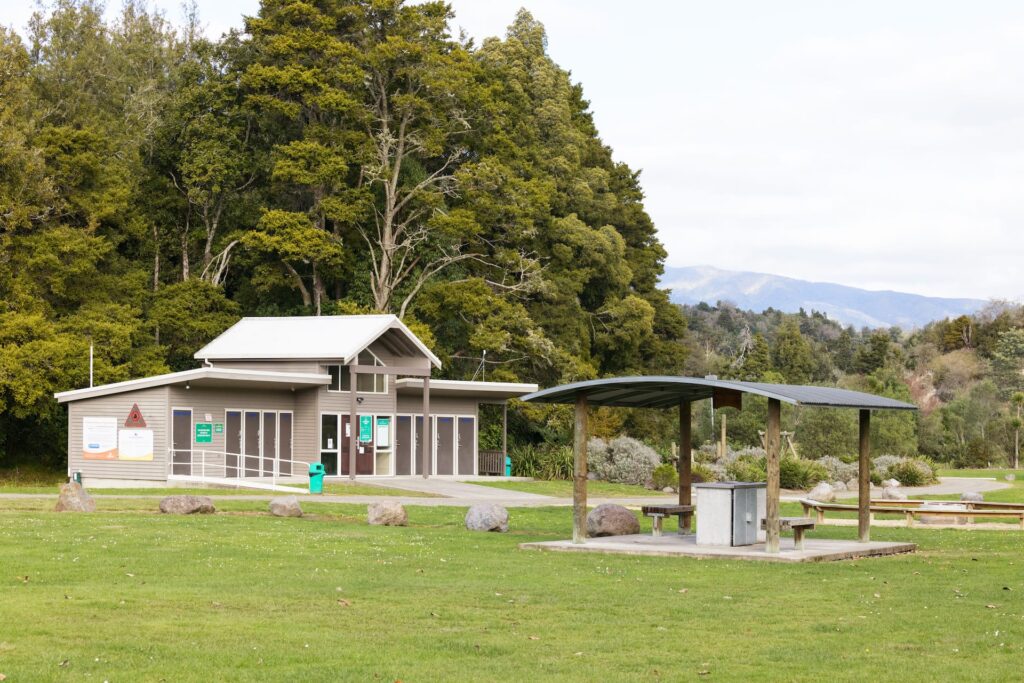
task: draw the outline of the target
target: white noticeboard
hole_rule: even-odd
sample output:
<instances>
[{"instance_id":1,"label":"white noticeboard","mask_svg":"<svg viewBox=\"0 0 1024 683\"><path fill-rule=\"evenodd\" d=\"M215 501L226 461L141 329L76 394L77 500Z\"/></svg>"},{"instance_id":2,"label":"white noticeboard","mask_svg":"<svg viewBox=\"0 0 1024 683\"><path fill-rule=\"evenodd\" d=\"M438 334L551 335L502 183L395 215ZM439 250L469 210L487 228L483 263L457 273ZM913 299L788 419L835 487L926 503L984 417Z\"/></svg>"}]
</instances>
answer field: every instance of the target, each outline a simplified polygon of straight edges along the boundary
<instances>
[{"instance_id":1,"label":"white noticeboard","mask_svg":"<svg viewBox=\"0 0 1024 683\"><path fill-rule=\"evenodd\" d=\"M82 441L82 457L86 460L118 460L118 439L117 418L111 417L91 417L87 416L83 418Z\"/></svg>"},{"instance_id":2,"label":"white noticeboard","mask_svg":"<svg viewBox=\"0 0 1024 683\"><path fill-rule=\"evenodd\" d=\"M391 446L391 441L390 418L381 417L376 419L376 445L378 449L389 449Z\"/></svg>"},{"instance_id":3,"label":"white noticeboard","mask_svg":"<svg viewBox=\"0 0 1024 683\"><path fill-rule=\"evenodd\" d=\"M120 460L143 461L153 461L153 430L147 429L121 429L118 434L118 451Z\"/></svg>"}]
</instances>

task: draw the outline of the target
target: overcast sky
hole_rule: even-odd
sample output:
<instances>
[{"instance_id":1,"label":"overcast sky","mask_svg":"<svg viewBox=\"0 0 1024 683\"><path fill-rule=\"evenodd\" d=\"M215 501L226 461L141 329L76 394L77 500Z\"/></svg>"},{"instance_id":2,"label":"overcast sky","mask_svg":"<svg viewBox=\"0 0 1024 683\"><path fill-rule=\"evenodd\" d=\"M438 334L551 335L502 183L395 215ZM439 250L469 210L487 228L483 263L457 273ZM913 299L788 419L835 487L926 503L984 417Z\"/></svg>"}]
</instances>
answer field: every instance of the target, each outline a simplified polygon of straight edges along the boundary
<instances>
[{"instance_id":1,"label":"overcast sky","mask_svg":"<svg viewBox=\"0 0 1024 683\"><path fill-rule=\"evenodd\" d=\"M502 34L519 7L525 5L547 27L550 55L582 84L604 141L613 148L617 159L641 170L647 205L667 249L669 265L710 265L881 289L891 289L946 296L1024 299L1024 3L1015 0L974 2L927 0L836 2L750 1L455 0L455 25L476 38ZM210 35L217 35L258 9L258 0L197 0ZM30 11L17 2L0 3L0 22L22 28ZM180 17L178 0L157 0L174 21Z\"/></svg>"}]
</instances>

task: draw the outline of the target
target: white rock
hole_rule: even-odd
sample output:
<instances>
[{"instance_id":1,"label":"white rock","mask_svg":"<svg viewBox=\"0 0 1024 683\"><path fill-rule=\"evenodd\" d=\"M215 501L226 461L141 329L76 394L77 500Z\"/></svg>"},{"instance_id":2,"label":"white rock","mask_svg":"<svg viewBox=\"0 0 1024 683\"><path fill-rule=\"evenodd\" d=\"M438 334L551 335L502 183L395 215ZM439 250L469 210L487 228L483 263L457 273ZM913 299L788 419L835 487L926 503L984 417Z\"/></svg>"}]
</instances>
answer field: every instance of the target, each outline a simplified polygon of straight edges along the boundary
<instances>
[{"instance_id":1,"label":"white rock","mask_svg":"<svg viewBox=\"0 0 1024 683\"><path fill-rule=\"evenodd\" d=\"M907 494L893 487L884 487L881 496L882 500L896 500L903 501L908 499Z\"/></svg>"},{"instance_id":2,"label":"white rock","mask_svg":"<svg viewBox=\"0 0 1024 683\"><path fill-rule=\"evenodd\" d=\"M301 517L303 513L298 500L296 496L283 496L271 500L269 504L269 510L272 515L280 517Z\"/></svg>"},{"instance_id":3,"label":"white rock","mask_svg":"<svg viewBox=\"0 0 1024 683\"><path fill-rule=\"evenodd\" d=\"M883 488L892 488L894 489L900 487L900 482L892 477L891 479L883 480L881 484Z\"/></svg>"},{"instance_id":4,"label":"white rock","mask_svg":"<svg viewBox=\"0 0 1024 683\"><path fill-rule=\"evenodd\" d=\"M845 482L838 481L831 484L834 491L839 492L845 492L849 490Z\"/></svg>"},{"instance_id":5,"label":"white rock","mask_svg":"<svg viewBox=\"0 0 1024 683\"><path fill-rule=\"evenodd\" d=\"M836 498L835 491L831 485L826 482L819 482L808 494L808 498L822 502L833 502Z\"/></svg>"},{"instance_id":6,"label":"white rock","mask_svg":"<svg viewBox=\"0 0 1024 683\"><path fill-rule=\"evenodd\" d=\"M852 478L846 482L847 490L850 491L859 491L859 482L856 478Z\"/></svg>"},{"instance_id":7,"label":"white rock","mask_svg":"<svg viewBox=\"0 0 1024 683\"><path fill-rule=\"evenodd\" d=\"M367 510L367 517L369 525L402 526L407 526L408 522L407 513L404 507L399 503L391 501L386 501L369 504Z\"/></svg>"},{"instance_id":8,"label":"white rock","mask_svg":"<svg viewBox=\"0 0 1024 683\"><path fill-rule=\"evenodd\" d=\"M983 502L984 499L982 494L977 492L966 492L961 494L960 499L961 501L970 502Z\"/></svg>"},{"instance_id":9,"label":"white rock","mask_svg":"<svg viewBox=\"0 0 1024 683\"><path fill-rule=\"evenodd\" d=\"M474 505L470 507L465 518L465 525L468 530L475 531L508 532L509 515L507 509L499 505L483 503Z\"/></svg>"}]
</instances>

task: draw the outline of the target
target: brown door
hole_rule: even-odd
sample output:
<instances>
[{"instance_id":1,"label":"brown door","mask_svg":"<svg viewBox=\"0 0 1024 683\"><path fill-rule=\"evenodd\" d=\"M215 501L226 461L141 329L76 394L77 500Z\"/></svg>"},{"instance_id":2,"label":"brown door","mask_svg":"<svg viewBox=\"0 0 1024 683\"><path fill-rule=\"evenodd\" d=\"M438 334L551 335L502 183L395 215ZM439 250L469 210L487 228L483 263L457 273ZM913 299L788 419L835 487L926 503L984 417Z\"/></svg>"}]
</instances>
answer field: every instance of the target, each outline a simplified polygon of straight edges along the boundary
<instances>
[{"instance_id":1,"label":"brown door","mask_svg":"<svg viewBox=\"0 0 1024 683\"><path fill-rule=\"evenodd\" d=\"M463 475L475 475L476 444L474 424L476 419L472 417L458 417L457 449L458 467L458 474Z\"/></svg>"},{"instance_id":2,"label":"brown door","mask_svg":"<svg viewBox=\"0 0 1024 683\"><path fill-rule=\"evenodd\" d=\"M238 411L228 411L226 414L225 427L225 455L226 477L239 477L239 463L241 451L241 440L242 436L241 413Z\"/></svg>"},{"instance_id":3,"label":"brown door","mask_svg":"<svg viewBox=\"0 0 1024 683\"><path fill-rule=\"evenodd\" d=\"M269 477L274 474L275 462L277 455L277 414L273 412L264 412L263 417L262 444L262 476Z\"/></svg>"},{"instance_id":4,"label":"brown door","mask_svg":"<svg viewBox=\"0 0 1024 683\"><path fill-rule=\"evenodd\" d=\"M455 420L451 417L440 417L436 417L436 442L437 446L436 463L436 474L441 475L453 475L455 438Z\"/></svg>"},{"instance_id":5,"label":"brown door","mask_svg":"<svg viewBox=\"0 0 1024 683\"><path fill-rule=\"evenodd\" d=\"M414 458L412 434L412 418L409 416L397 416L396 420L395 437L396 475L410 475L412 472L412 463Z\"/></svg>"},{"instance_id":6,"label":"brown door","mask_svg":"<svg viewBox=\"0 0 1024 683\"><path fill-rule=\"evenodd\" d=\"M246 477L258 477L260 469L260 413L256 411L246 411L244 415L243 446L243 467Z\"/></svg>"},{"instance_id":7,"label":"brown door","mask_svg":"<svg viewBox=\"0 0 1024 683\"><path fill-rule=\"evenodd\" d=\"M172 474L191 475L192 447L192 409L174 409L172 415Z\"/></svg>"},{"instance_id":8,"label":"brown door","mask_svg":"<svg viewBox=\"0 0 1024 683\"><path fill-rule=\"evenodd\" d=\"M280 461L279 462L279 474L284 475L291 475L292 471L292 414L287 412L279 413L279 431L278 448Z\"/></svg>"},{"instance_id":9,"label":"brown door","mask_svg":"<svg viewBox=\"0 0 1024 683\"><path fill-rule=\"evenodd\" d=\"M342 415L341 419L340 452L341 455L340 470L341 475L348 475L350 471L350 461L349 456L351 449L351 442L350 419L350 415Z\"/></svg>"}]
</instances>

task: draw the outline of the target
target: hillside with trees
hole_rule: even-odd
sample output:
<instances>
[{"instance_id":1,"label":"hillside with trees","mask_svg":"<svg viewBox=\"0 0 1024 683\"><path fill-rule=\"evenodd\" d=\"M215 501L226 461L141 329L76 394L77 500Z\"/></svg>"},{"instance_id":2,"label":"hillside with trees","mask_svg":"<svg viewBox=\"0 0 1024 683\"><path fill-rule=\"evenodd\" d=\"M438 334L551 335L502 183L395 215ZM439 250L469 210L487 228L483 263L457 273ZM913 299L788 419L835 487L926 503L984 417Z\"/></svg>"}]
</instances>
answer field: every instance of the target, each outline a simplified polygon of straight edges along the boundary
<instances>
[{"instance_id":1,"label":"hillside with trees","mask_svg":"<svg viewBox=\"0 0 1024 683\"><path fill-rule=\"evenodd\" d=\"M922 454L936 461L964 467L1017 466L1024 405L1024 306L994 302L975 315L937 321L907 335L898 328L875 330L844 327L817 312L788 314L770 309L756 314L720 301L717 305L683 306L688 325L684 374L758 381L822 384L872 392L918 404L919 414L881 412L875 418L873 452L897 455ZM784 429L791 431L801 457L852 456L857 446L854 411L784 409ZM759 445L765 407L760 401L748 399L742 413L726 408L730 442L737 447ZM713 439L708 414L699 425L700 440Z\"/></svg>"},{"instance_id":2,"label":"hillside with trees","mask_svg":"<svg viewBox=\"0 0 1024 683\"><path fill-rule=\"evenodd\" d=\"M411 4L362 0L266 0L241 30L213 41L203 36L198 15L178 27L133 1L110 23L96 0L61 0L34 16L23 37L0 27L0 422L0 464L37 458L58 464L64 456L64 415L51 394L88 385L89 344L95 347L95 382L104 383L192 367L194 351L243 315L309 315L381 311L399 314L443 358L445 378L472 378L487 350L486 378L556 383L618 373L680 372L685 358L683 315L657 283L666 256L644 207L638 172L618 160L599 137L582 87L548 56L545 29L524 10L514 17L505 36L476 43L451 35L451 10L442 2ZM558 417L540 412L541 429Z\"/></svg>"}]
</instances>

